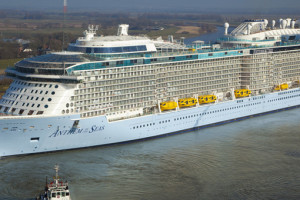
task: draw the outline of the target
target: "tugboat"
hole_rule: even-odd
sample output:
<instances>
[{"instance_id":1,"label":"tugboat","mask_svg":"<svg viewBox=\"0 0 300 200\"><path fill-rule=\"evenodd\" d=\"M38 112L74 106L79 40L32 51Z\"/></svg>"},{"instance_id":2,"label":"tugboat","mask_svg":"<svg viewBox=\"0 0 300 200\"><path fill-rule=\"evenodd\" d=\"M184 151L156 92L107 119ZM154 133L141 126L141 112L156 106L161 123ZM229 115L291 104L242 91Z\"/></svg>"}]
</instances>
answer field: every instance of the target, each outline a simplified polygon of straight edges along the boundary
<instances>
[{"instance_id":1,"label":"tugboat","mask_svg":"<svg viewBox=\"0 0 300 200\"><path fill-rule=\"evenodd\" d=\"M56 171L56 175L53 179L53 181L48 184L47 177L46 180L46 184L45 188L44 193L37 197L36 199L39 200L71 200L70 193L68 187L68 182L66 181L64 182L60 180L58 174L59 166L57 165L56 164L54 168Z\"/></svg>"}]
</instances>

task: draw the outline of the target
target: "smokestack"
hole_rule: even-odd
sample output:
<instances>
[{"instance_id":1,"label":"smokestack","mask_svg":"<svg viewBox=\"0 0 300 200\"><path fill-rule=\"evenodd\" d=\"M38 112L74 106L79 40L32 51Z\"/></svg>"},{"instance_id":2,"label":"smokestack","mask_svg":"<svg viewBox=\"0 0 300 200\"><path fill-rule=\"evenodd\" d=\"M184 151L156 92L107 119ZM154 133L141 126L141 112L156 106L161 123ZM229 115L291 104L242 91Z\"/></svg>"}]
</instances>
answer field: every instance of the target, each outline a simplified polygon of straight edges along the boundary
<instances>
[{"instance_id":1,"label":"smokestack","mask_svg":"<svg viewBox=\"0 0 300 200\"><path fill-rule=\"evenodd\" d=\"M228 24L227 21L224 25L225 30L224 35L228 35L229 22Z\"/></svg>"},{"instance_id":2,"label":"smokestack","mask_svg":"<svg viewBox=\"0 0 300 200\"><path fill-rule=\"evenodd\" d=\"M68 12L67 11L67 0L64 0L64 13Z\"/></svg>"}]
</instances>

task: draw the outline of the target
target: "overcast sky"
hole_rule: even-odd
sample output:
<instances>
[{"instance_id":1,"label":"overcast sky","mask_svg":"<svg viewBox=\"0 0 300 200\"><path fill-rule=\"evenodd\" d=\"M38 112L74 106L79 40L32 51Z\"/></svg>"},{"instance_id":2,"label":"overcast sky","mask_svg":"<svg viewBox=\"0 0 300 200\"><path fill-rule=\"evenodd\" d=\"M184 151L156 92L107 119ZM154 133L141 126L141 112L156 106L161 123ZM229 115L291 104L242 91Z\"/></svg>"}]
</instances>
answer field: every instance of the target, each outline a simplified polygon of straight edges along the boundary
<instances>
[{"instance_id":1,"label":"overcast sky","mask_svg":"<svg viewBox=\"0 0 300 200\"><path fill-rule=\"evenodd\" d=\"M286 13L290 12L297 13L300 11L300 0L68 0L68 11L86 11L90 10L97 11L117 11L130 12L134 11L147 12L168 11L172 12L177 11L181 11L203 12L207 13L214 12L239 12L270 14L281 11ZM63 0L0 0L0 9L16 9L20 10L24 9L39 10L47 10L51 11L56 10L61 11L63 4Z\"/></svg>"}]
</instances>

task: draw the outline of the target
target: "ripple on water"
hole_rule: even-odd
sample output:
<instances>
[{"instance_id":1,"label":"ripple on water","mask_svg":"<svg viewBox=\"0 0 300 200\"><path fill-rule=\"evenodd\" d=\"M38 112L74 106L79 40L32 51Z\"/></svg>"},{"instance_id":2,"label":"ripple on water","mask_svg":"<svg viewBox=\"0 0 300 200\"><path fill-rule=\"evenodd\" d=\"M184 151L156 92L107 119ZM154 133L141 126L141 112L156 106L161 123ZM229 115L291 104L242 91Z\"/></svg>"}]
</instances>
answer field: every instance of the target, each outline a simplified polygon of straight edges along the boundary
<instances>
[{"instance_id":1,"label":"ripple on water","mask_svg":"<svg viewBox=\"0 0 300 200\"><path fill-rule=\"evenodd\" d=\"M224 125L166 137L123 145L116 145L112 146L37 155L0 160L0 199L28 199L35 196L43 187L46 175L50 177L54 175L53 165L60 164L60 176L69 181L73 200L94 199L129 199L138 200L193 199L300 199L300 152L300 126L298 122L300 117L299 108L288 111L259 117Z\"/></svg>"}]
</instances>

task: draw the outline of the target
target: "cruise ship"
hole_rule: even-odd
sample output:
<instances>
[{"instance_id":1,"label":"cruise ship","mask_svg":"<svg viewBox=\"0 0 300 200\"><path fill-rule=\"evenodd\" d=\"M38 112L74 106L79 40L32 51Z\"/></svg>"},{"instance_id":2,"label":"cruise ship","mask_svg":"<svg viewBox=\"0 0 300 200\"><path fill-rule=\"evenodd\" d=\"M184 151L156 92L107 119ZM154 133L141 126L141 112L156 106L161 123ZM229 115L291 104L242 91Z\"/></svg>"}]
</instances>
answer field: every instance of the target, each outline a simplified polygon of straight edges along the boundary
<instances>
[{"instance_id":1,"label":"cruise ship","mask_svg":"<svg viewBox=\"0 0 300 200\"><path fill-rule=\"evenodd\" d=\"M270 26L267 19L245 21L228 34L229 23L224 23L224 37L219 39L216 44L206 45L198 41L189 45L184 44L183 40L175 41L171 35L166 42L163 38L151 39L146 36L128 36L129 25L125 24L119 25L117 34L113 36L97 36L97 26L89 26L82 37L78 38L75 43L69 44L68 51L55 52L22 60L6 70L6 75L14 80L0 101L0 157L38 153L89 147L119 143L154 137L166 134L182 132L272 112L300 106L300 36L299 21L288 19L273 20Z\"/></svg>"}]
</instances>

